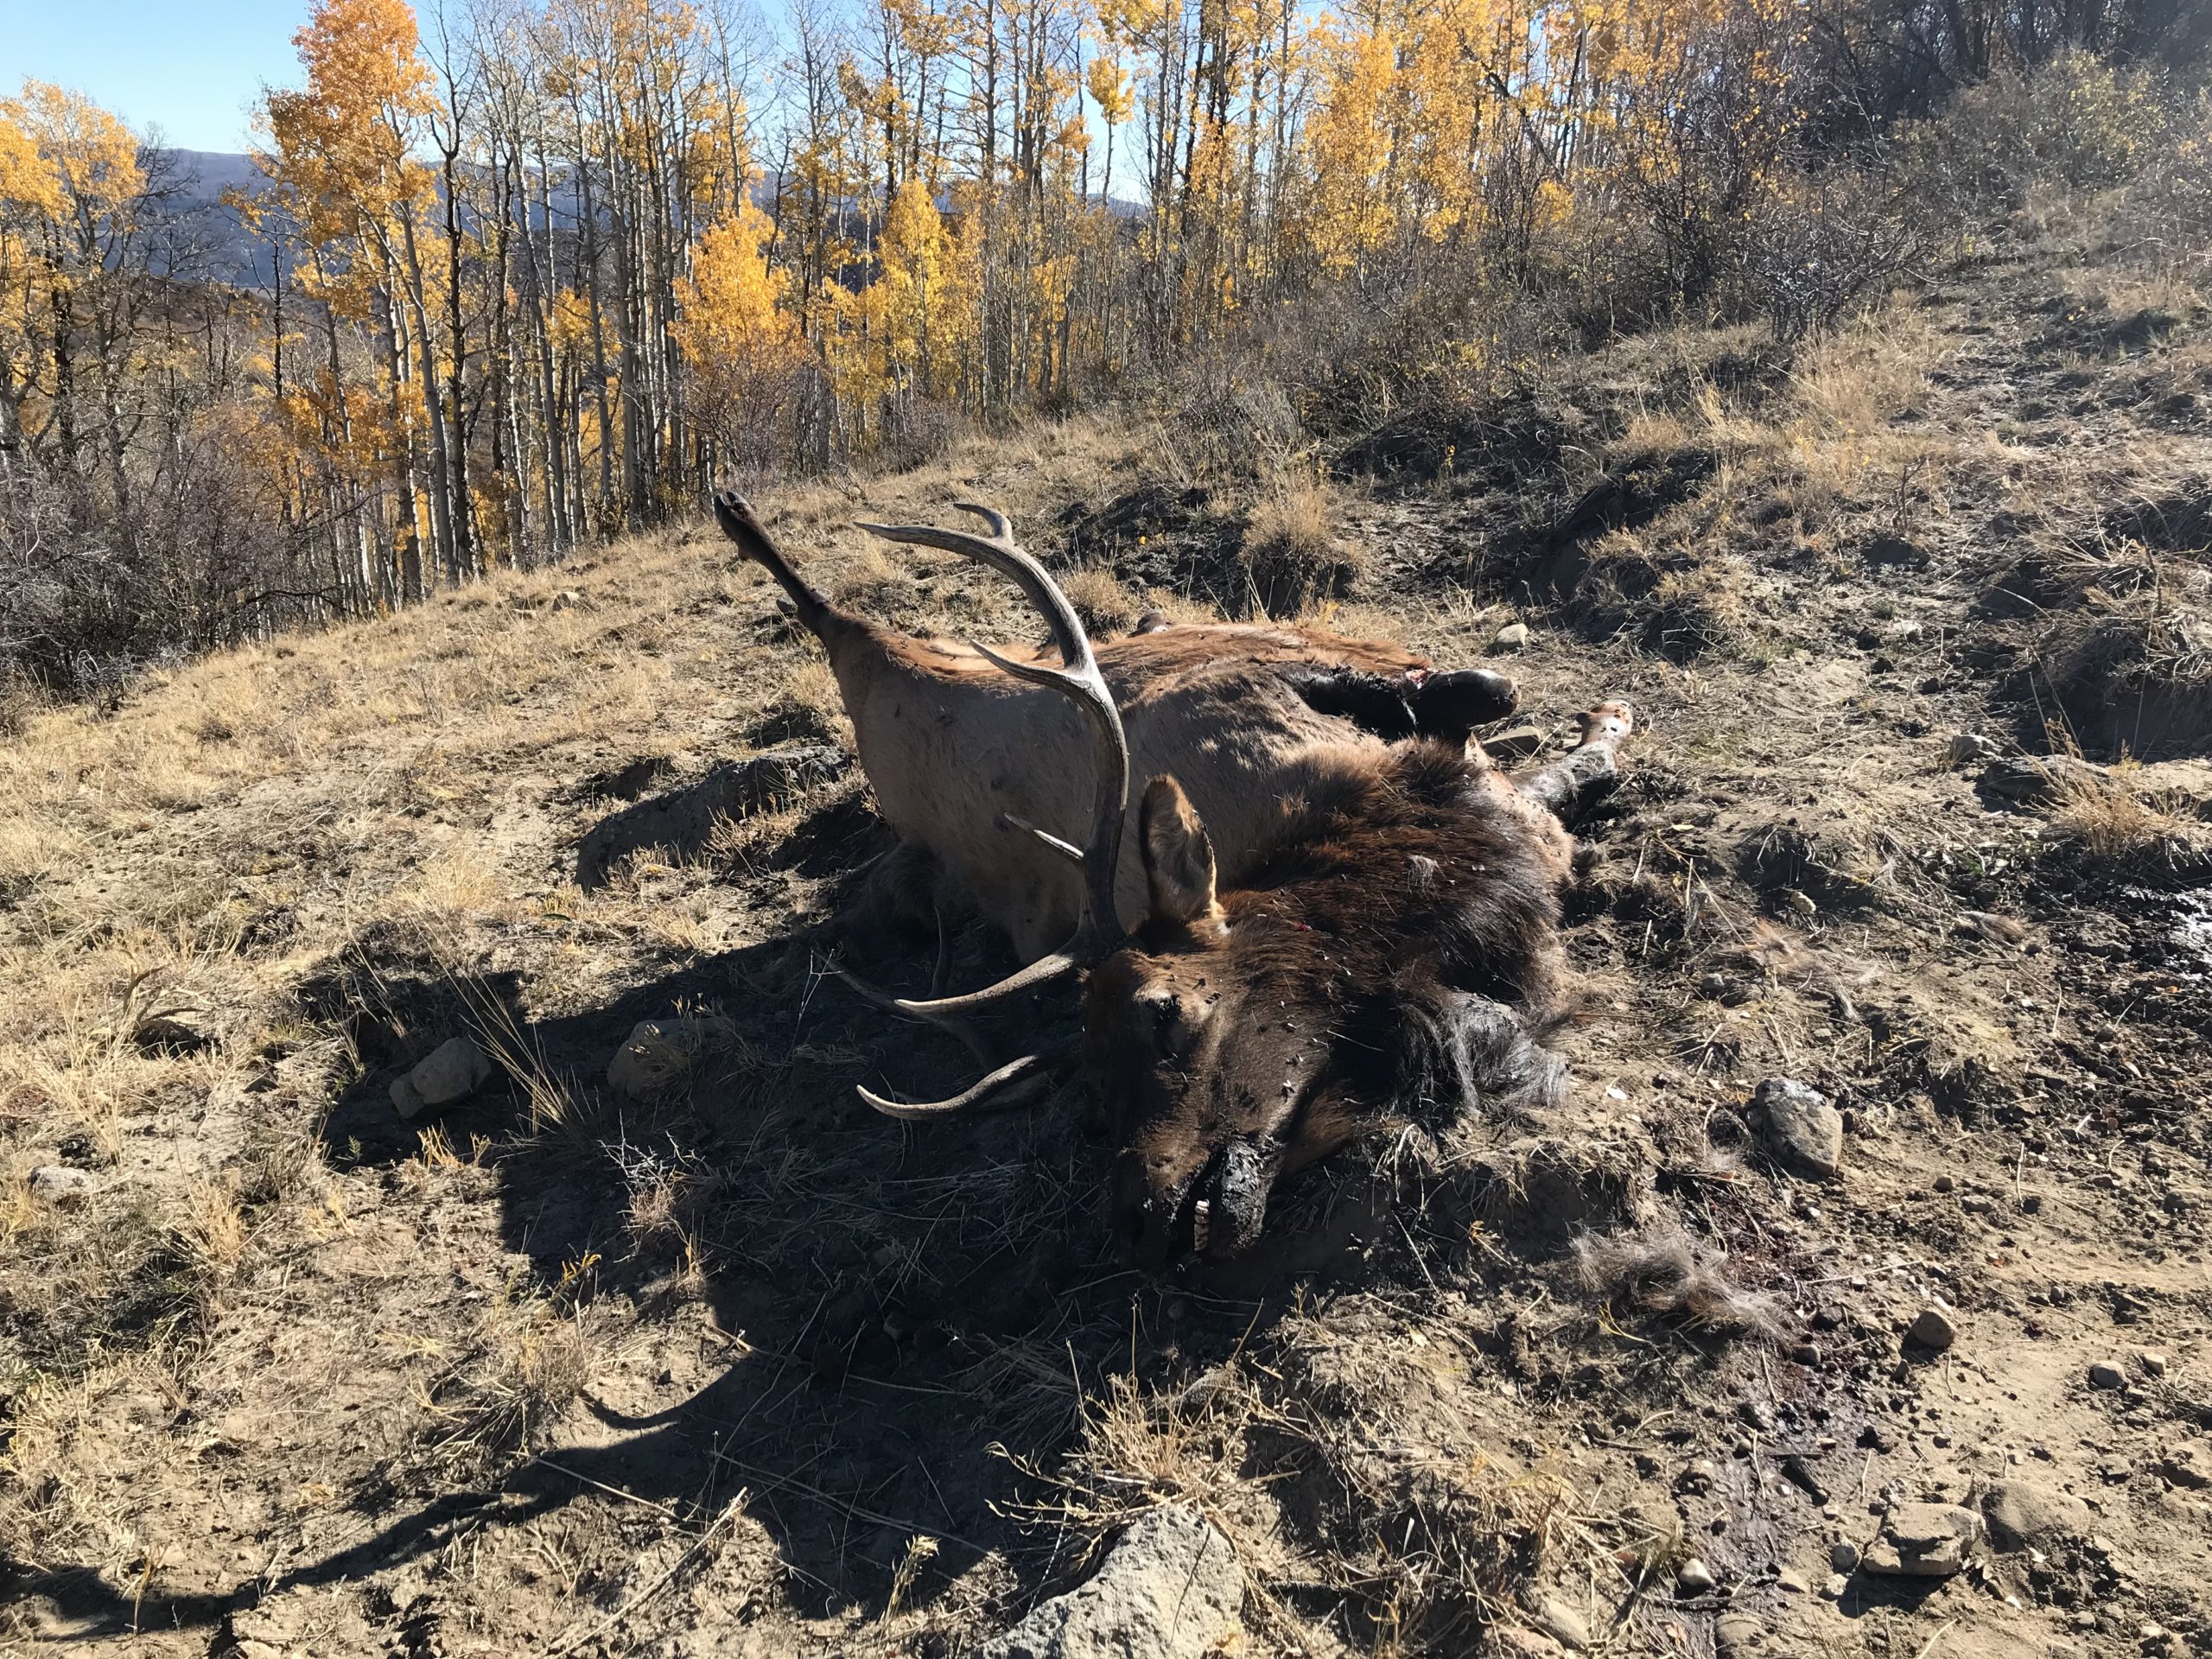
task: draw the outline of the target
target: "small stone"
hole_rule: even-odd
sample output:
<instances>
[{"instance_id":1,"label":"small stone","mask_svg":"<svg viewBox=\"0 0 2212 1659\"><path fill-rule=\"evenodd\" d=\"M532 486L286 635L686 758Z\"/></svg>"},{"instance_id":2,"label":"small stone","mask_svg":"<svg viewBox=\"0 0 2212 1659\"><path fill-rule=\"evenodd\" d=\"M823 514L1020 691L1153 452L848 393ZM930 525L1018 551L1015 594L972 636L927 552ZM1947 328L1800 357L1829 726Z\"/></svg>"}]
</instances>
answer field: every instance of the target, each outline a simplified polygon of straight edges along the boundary
<instances>
[{"instance_id":1,"label":"small stone","mask_svg":"<svg viewBox=\"0 0 2212 1659\"><path fill-rule=\"evenodd\" d=\"M73 1205L89 1195L97 1187L97 1179L90 1172L66 1166L45 1166L34 1168L29 1175L29 1190L35 1194L58 1205Z\"/></svg>"},{"instance_id":2,"label":"small stone","mask_svg":"<svg viewBox=\"0 0 2212 1659\"><path fill-rule=\"evenodd\" d=\"M2160 1351L2145 1350L2137 1355L2139 1363L2145 1374L2152 1377L2163 1377L2167 1372L2169 1363L2167 1356Z\"/></svg>"},{"instance_id":3,"label":"small stone","mask_svg":"<svg viewBox=\"0 0 2212 1659\"><path fill-rule=\"evenodd\" d=\"M1985 1534L1983 1518L1978 1511L1948 1503L1902 1503L1890 1512L1881 1538L1864 1554L1863 1565L1868 1572L1891 1575L1937 1578L1952 1576L1961 1571Z\"/></svg>"},{"instance_id":4,"label":"small stone","mask_svg":"<svg viewBox=\"0 0 2212 1659\"><path fill-rule=\"evenodd\" d=\"M1536 1624L1562 1647L1570 1651L1580 1651L1589 1645L1588 1626L1582 1617L1566 1603L1557 1599L1547 1597L1541 1600L1535 1610Z\"/></svg>"},{"instance_id":5,"label":"small stone","mask_svg":"<svg viewBox=\"0 0 2212 1659\"><path fill-rule=\"evenodd\" d=\"M1530 632L1527 624L1516 621L1501 627L1493 637L1489 648L1492 653L1515 652L1525 649L1530 639Z\"/></svg>"},{"instance_id":6,"label":"small stone","mask_svg":"<svg viewBox=\"0 0 2212 1659\"><path fill-rule=\"evenodd\" d=\"M415 1090L408 1078L403 1076L392 1081L389 1092L397 1114L404 1122L413 1122L426 1116L431 1109Z\"/></svg>"},{"instance_id":7,"label":"small stone","mask_svg":"<svg viewBox=\"0 0 2212 1659\"><path fill-rule=\"evenodd\" d=\"M1783 1567L1777 1572L1777 1585L1784 1592L1799 1594L1809 1593L1811 1586L1808 1575L1793 1567Z\"/></svg>"},{"instance_id":8,"label":"small stone","mask_svg":"<svg viewBox=\"0 0 2212 1659\"><path fill-rule=\"evenodd\" d=\"M1491 1637L1493 1648L1502 1659L1559 1659L1564 1649L1548 1637L1522 1627L1501 1625L1492 1628Z\"/></svg>"},{"instance_id":9,"label":"small stone","mask_svg":"<svg viewBox=\"0 0 2212 1659\"><path fill-rule=\"evenodd\" d=\"M2107 1360L2101 1360L2091 1364L2088 1370L2088 1381L2093 1388L2107 1390L2120 1389L2126 1382L2126 1373L2118 1363Z\"/></svg>"},{"instance_id":10,"label":"small stone","mask_svg":"<svg viewBox=\"0 0 2212 1659\"><path fill-rule=\"evenodd\" d=\"M1721 1614L1715 1621L1714 1630L1716 1653L1726 1659L1757 1652L1763 1644L1766 1633L1764 1628L1757 1618L1745 1613L1732 1612Z\"/></svg>"},{"instance_id":11,"label":"small stone","mask_svg":"<svg viewBox=\"0 0 2212 1659\"><path fill-rule=\"evenodd\" d=\"M1831 1574L1822 1587L1821 1593L1826 1599L1840 1600L1848 1588L1848 1579L1841 1573Z\"/></svg>"},{"instance_id":12,"label":"small stone","mask_svg":"<svg viewBox=\"0 0 2212 1659\"><path fill-rule=\"evenodd\" d=\"M1974 733L1959 733L1951 737L1948 749L1951 765L1957 767L1995 753L1996 745L1986 736Z\"/></svg>"},{"instance_id":13,"label":"small stone","mask_svg":"<svg viewBox=\"0 0 2212 1659\"><path fill-rule=\"evenodd\" d=\"M448 1039L410 1071L405 1081L425 1109L435 1110L457 1103L477 1092L492 1077L495 1068L476 1043L464 1035ZM410 1116L396 1089L393 1096L404 1116Z\"/></svg>"},{"instance_id":14,"label":"small stone","mask_svg":"<svg viewBox=\"0 0 2212 1659\"><path fill-rule=\"evenodd\" d=\"M1930 1306L1922 1310L1905 1332L1907 1339L1923 1348L1936 1352L1942 1352L1949 1349L1956 1339L1957 1331L1955 1320L1946 1311Z\"/></svg>"},{"instance_id":15,"label":"small stone","mask_svg":"<svg viewBox=\"0 0 2212 1659\"><path fill-rule=\"evenodd\" d=\"M1831 1546L1829 1555L1830 1566L1838 1573L1847 1573L1856 1569L1859 1563L1859 1552L1856 1546L1847 1541L1839 1541Z\"/></svg>"},{"instance_id":16,"label":"small stone","mask_svg":"<svg viewBox=\"0 0 2212 1659\"><path fill-rule=\"evenodd\" d=\"M607 1078L610 1088L636 1099L658 1094L693 1072L709 1052L728 1046L734 1038L734 1028L725 1017L704 1016L639 1021L608 1065Z\"/></svg>"},{"instance_id":17,"label":"small stone","mask_svg":"<svg viewBox=\"0 0 2212 1659\"><path fill-rule=\"evenodd\" d=\"M2027 1480L2011 1478L1991 1483L1981 1494L1980 1502L1993 1542L2000 1549L2056 1551L2069 1539L2087 1534L2092 1514L2083 1500Z\"/></svg>"},{"instance_id":18,"label":"small stone","mask_svg":"<svg viewBox=\"0 0 2212 1659\"><path fill-rule=\"evenodd\" d=\"M1948 1173L1936 1175L1932 1184L1934 1191L1940 1194L1947 1194L1954 1191L1955 1185L1955 1178Z\"/></svg>"},{"instance_id":19,"label":"small stone","mask_svg":"<svg viewBox=\"0 0 2212 1659\"><path fill-rule=\"evenodd\" d=\"M1758 1084L1752 1104L1754 1112L1763 1116L1764 1139L1779 1163L1794 1173L1817 1180L1833 1178L1840 1170L1844 1123L1841 1116L1824 1095L1801 1082L1786 1078L1770 1078Z\"/></svg>"},{"instance_id":20,"label":"small stone","mask_svg":"<svg viewBox=\"0 0 2212 1659\"><path fill-rule=\"evenodd\" d=\"M1694 1596L1707 1593L1716 1587L1716 1580L1710 1568L1699 1558L1692 1557L1683 1563L1678 1573L1677 1587L1681 1594Z\"/></svg>"}]
</instances>

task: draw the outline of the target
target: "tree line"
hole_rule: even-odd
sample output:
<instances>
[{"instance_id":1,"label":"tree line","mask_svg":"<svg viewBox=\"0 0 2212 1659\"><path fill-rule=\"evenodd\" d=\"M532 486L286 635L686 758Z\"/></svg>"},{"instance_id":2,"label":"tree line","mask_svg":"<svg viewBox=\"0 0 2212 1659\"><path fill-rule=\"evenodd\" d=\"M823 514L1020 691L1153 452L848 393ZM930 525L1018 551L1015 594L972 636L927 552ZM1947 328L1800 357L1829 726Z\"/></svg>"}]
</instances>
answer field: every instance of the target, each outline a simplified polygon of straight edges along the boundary
<instances>
[{"instance_id":1,"label":"tree line","mask_svg":"<svg viewBox=\"0 0 2212 1659\"><path fill-rule=\"evenodd\" d=\"M1386 318L1418 318L1416 355L1478 352L1500 297L1546 296L1560 327L1602 334L1681 312L1767 315L1784 334L1819 327L1909 258L1929 207L1879 156L1958 88L2081 52L2194 76L2212 10L2168 0L1357 0L1339 12L1274 0L794 0L776 27L714 0L319 0L297 37L298 86L265 94L254 130L261 182L228 202L258 245L265 279L251 286L210 276L211 216L188 201L176 159L80 96L34 81L0 104L0 654L51 683L80 691L117 664L304 620L394 608L501 565L524 566L689 512L710 481L924 454L950 430L1182 385L1303 377L1312 423L1349 398L1313 366Z\"/></svg>"}]
</instances>

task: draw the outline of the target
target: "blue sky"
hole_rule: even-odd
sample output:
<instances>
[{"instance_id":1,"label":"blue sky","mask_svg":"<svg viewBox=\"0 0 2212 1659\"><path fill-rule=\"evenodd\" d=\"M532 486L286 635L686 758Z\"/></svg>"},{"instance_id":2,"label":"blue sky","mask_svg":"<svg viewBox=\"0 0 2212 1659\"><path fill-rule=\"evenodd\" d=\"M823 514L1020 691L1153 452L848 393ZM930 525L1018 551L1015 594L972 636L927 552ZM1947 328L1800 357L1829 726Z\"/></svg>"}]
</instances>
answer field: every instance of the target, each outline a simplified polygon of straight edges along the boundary
<instances>
[{"instance_id":1,"label":"blue sky","mask_svg":"<svg viewBox=\"0 0 2212 1659\"><path fill-rule=\"evenodd\" d=\"M0 92L12 94L26 77L60 84L87 94L139 130L157 124L166 143L179 148L237 152L248 143L248 111L266 85L292 84L298 68L290 38L307 18L310 0L0 0Z\"/></svg>"}]
</instances>

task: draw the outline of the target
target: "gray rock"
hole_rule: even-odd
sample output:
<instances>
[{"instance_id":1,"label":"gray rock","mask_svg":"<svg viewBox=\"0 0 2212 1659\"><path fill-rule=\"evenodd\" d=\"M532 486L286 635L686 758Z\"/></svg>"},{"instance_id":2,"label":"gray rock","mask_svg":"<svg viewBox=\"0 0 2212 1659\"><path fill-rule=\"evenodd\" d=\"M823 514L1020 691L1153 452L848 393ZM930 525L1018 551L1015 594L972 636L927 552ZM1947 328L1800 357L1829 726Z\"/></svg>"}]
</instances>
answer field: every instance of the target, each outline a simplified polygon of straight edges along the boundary
<instances>
[{"instance_id":1,"label":"gray rock","mask_svg":"<svg viewBox=\"0 0 2212 1659\"><path fill-rule=\"evenodd\" d=\"M88 1171L67 1166L45 1166L34 1168L29 1175L29 1188L33 1193L51 1202L66 1205L79 1202L95 1190L98 1183L95 1176Z\"/></svg>"},{"instance_id":2,"label":"gray rock","mask_svg":"<svg viewBox=\"0 0 2212 1659\"><path fill-rule=\"evenodd\" d=\"M2126 1380L2124 1370L2116 1361L2101 1360L2092 1363L2088 1369L2088 1377L2092 1388L2108 1390L2121 1388Z\"/></svg>"},{"instance_id":3,"label":"gray rock","mask_svg":"<svg viewBox=\"0 0 2212 1659\"><path fill-rule=\"evenodd\" d=\"M1856 1569L1859 1564L1860 1552L1855 1545L1847 1541L1839 1541L1831 1546L1829 1553L1830 1565L1834 1571L1840 1573L1847 1573Z\"/></svg>"},{"instance_id":4,"label":"gray rock","mask_svg":"<svg viewBox=\"0 0 2212 1659\"><path fill-rule=\"evenodd\" d=\"M1709 1592L1716 1587L1716 1580L1710 1568L1699 1558L1692 1557L1684 1562L1678 1573L1677 1587L1681 1593L1688 1595L1700 1595Z\"/></svg>"},{"instance_id":5,"label":"gray rock","mask_svg":"<svg viewBox=\"0 0 2212 1659\"><path fill-rule=\"evenodd\" d=\"M1489 647L1492 653L1515 652L1525 649L1530 639L1530 631L1525 622L1514 622L1500 628L1493 637Z\"/></svg>"},{"instance_id":6,"label":"gray rock","mask_svg":"<svg viewBox=\"0 0 2212 1659\"><path fill-rule=\"evenodd\" d=\"M1215 1652L1237 1636L1244 1577L1229 1540L1195 1511L1177 1507L1154 1510L1132 1524L1090 1580L1071 1592L1042 1603L1013 1629L969 1650L969 1659L1195 1659Z\"/></svg>"},{"instance_id":7,"label":"gray rock","mask_svg":"<svg viewBox=\"0 0 2212 1659\"><path fill-rule=\"evenodd\" d=\"M404 1081L423 1110L437 1110L467 1098L490 1080L496 1068L474 1041L464 1035L448 1039L413 1068ZM396 1087L393 1097L404 1117L412 1117L399 1093Z\"/></svg>"},{"instance_id":8,"label":"gray rock","mask_svg":"<svg viewBox=\"0 0 2212 1659\"><path fill-rule=\"evenodd\" d=\"M1974 733L1959 733L1951 737L1949 747L1950 763L1955 766L1961 766L1996 753L1997 745L1986 736Z\"/></svg>"},{"instance_id":9,"label":"gray rock","mask_svg":"<svg viewBox=\"0 0 2212 1659\"><path fill-rule=\"evenodd\" d=\"M1985 1535L1982 1516L1975 1510L1955 1505L1923 1503L1903 1504L1891 1513L1879 1539L1864 1553L1863 1565L1868 1572L1890 1575L1938 1578L1953 1576L1962 1570Z\"/></svg>"},{"instance_id":10,"label":"gray rock","mask_svg":"<svg viewBox=\"0 0 2212 1659\"><path fill-rule=\"evenodd\" d=\"M734 1039L734 1029L727 1019L709 1015L682 1017L639 1022L609 1063L607 1079L610 1088L633 1098L649 1098L692 1074L709 1054L729 1046Z\"/></svg>"},{"instance_id":11,"label":"gray rock","mask_svg":"<svg viewBox=\"0 0 2212 1659\"><path fill-rule=\"evenodd\" d=\"M1795 1567L1784 1567L1777 1571L1777 1586L1787 1592L1800 1594L1810 1593L1810 1580L1807 1575Z\"/></svg>"},{"instance_id":12,"label":"gray rock","mask_svg":"<svg viewBox=\"0 0 2212 1659\"><path fill-rule=\"evenodd\" d=\"M2108 776L2107 768L2063 754L2042 757L1999 757L1991 760L1981 773L1980 787L1986 796L2016 803L2046 803L2061 798L2067 791L2093 785Z\"/></svg>"},{"instance_id":13,"label":"gray rock","mask_svg":"<svg viewBox=\"0 0 2212 1659\"><path fill-rule=\"evenodd\" d=\"M1938 1352L1948 1350L1956 1339L1957 1329L1954 1318L1944 1310L1931 1306L1922 1310L1907 1329L1905 1335L1909 1341L1924 1349Z\"/></svg>"},{"instance_id":14,"label":"gray rock","mask_svg":"<svg viewBox=\"0 0 2212 1659\"><path fill-rule=\"evenodd\" d=\"M1848 1580L1845 1574L1840 1572L1831 1575L1823 1586L1821 1592L1825 1599L1832 1600L1840 1600L1848 1589Z\"/></svg>"},{"instance_id":15,"label":"gray rock","mask_svg":"<svg viewBox=\"0 0 2212 1659\"><path fill-rule=\"evenodd\" d=\"M1979 1499L1992 1541L1999 1548L2009 1551L2040 1549L2049 1554L2069 1539L2088 1535L2092 1514L2083 1500L2027 1480L2008 1479L1991 1483Z\"/></svg>"},{"instance_id":16,"label":"gray rock","mask_svg":"<svg viewBox=\"0 0 2212 1659\"><path fill-rule=\"evenodd\" d=\"M1752 1104L1754 1114L1762 1116L1764 1141L1777 1160L1792 1173L1809 1179L1831 1179L1840 1170L1843 1133L1842 1116L1821 1092L1802 1083L1789 1078L1770 1078L1758 1084Z\"/></svg>"},{"instance_id":17,"label":"gray rock","mask_svg":"<svg viewBox=\"0 0 2212 1659\"><path fill-rule=\"evenodd\" d=\"M1763 1647L1766 1632L1758 1618L1746 1614L1732 1612L1720 1615L1715 1621L1714 1632L1716 1652L1726 1659L1757 1652Z\"/></svg>"},{"instance_id":18,"label":"gray rock","mask_svg":"<svg viewBox=\"0 0 2212 1659\"><path fill-rule=\"evenodd\" d=\"M1549 1637L1517 1626L1497 1626L1490 1633L1492 1648L1501 1659L1560 1659L1565 1650Z\"/></svg>"},{"instance_id":19,"label":"gray rock","mask_svg":"<svg viewBox=\"0 0 2212 1659\"><path fill-rule=\"evenodd\" d=\"M1562 1647L1570 1651L1580 1651L1589 1645L1588 1626L1582 1616L1561 1599L1548 1597L1541 1600L1535 1610L1535 1623Z\"/></svg>"},{"instance_id":20,"label":"gray rock","mask_svg":"<svg viewBox=\"0 0 2212 1659\"><path fill-rule=\"evenodd\" d=\"M2169 1358L2163 1351L2146 1350L2139 1352L2137 1357L2138 1362L2145 1374L2153 1378L2163 1377L2169 1368Z\"/></svg>"}]
</instances>

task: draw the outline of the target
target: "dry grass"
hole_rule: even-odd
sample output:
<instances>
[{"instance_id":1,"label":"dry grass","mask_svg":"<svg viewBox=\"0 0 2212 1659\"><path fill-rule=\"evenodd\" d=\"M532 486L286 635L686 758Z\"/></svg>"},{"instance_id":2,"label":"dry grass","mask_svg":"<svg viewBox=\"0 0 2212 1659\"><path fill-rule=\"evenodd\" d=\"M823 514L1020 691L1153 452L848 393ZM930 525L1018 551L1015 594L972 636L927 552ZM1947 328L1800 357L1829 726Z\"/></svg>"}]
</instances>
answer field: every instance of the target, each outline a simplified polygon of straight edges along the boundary
<instances>
[{"instance_id":1,"label":"dry grass","mask_svg":"<svg viewBox=\"0 0 2212 1659\"><path fill-rule=\"evenodd\" d=\"M1355 583L1365 565L1363 552L1338 540L1334 527L1338 511L1325 484L1298 479L1284 482L1254 505L1248 519L1239 555L1254 607L1271 616L1295 617L1322 599L1341 595Z\"/></svg>"},{"instance_id":2,"label":"dry grass","mask_svg":"<svg viewBox=\"0 0 2212 1659\"><path fill-rule=\"evenodd\" d=\"M2056 802L2051 821L2059 830L2100 860L2120 861L2151 856L2171 861L2196 861L2212 855L2212 829L2192 816L2189 804L2137 790L2131 779L2136 767L2124 764L2105 773L2070 767L2056 775Z\"/></svg>"}]
</instances>

